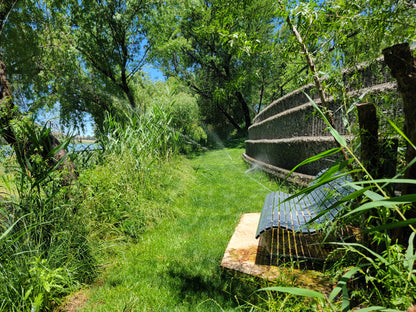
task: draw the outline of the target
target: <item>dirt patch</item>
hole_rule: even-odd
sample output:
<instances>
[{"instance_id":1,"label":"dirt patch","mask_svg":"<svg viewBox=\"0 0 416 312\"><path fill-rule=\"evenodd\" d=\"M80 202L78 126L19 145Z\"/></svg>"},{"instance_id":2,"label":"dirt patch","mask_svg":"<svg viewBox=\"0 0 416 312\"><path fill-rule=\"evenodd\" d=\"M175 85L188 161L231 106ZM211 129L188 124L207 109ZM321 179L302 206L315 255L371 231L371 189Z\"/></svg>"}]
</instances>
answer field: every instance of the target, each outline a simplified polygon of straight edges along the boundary
<instances>
[{"instance_id":1,"label":"dirt patch","mask_svg":"<svg viewBox=\"0 0 416 312\"><path fill-rule=\"evenodd\" d=\"M67 297L60 307L55 310L57 312L76 312L81 310L85 306L88 301L88 297L87 290L83 289Z\"/></svg>"}]
</instances>

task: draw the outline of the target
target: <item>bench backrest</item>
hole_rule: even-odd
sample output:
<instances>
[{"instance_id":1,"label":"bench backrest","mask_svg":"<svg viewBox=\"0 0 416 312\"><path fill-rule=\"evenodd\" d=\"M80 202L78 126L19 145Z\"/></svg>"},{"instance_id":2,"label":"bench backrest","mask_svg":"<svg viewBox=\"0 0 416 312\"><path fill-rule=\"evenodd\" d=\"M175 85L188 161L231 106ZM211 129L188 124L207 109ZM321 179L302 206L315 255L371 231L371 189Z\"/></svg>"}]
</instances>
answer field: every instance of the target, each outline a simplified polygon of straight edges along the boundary
<instances>
[{"instance_id":1,"label":"bench backrest","mask_svg":"<svg viewBox=\"0 0 416 312\"><path fill-rule=\"evenodd\" d=\"M321 185L313 189L311 192L290 198L292 195L279 191L270 193L266 196L257 230L256 239L262 233L270 229L279 227L296 232L309 233L314 233L325 223L334 219L340 209L339 200L354 191L350 186L344 185L352 180L347 176L333 176L334 180ZM318 177L323 173L321 172L311 184L319 183ZM312 223L307 225L312 219L316 219Z\"/></svg>"}]
</instances>

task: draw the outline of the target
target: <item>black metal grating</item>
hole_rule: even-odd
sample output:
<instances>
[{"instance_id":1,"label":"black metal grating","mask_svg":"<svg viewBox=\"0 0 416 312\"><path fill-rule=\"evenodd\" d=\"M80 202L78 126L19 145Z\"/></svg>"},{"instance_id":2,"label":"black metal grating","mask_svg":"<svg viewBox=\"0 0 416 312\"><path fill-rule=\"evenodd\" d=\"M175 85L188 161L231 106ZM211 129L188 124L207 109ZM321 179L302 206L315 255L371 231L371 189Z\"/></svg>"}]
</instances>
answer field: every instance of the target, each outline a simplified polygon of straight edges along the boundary
<instances>
[{"instance_id":1,"label":"black metal grating","mask_svg":"<svg viewBox=\"0 0 416 312\"><path fill-rule=\"evenodd\" d=\"M294 257L300 259L325 259L331 250L331 246L322 244L325 235L322 231L318 231L328 222L332 222L340 210L339 200L346 196L354 191L352 187L346 185L351 179L347 176L332 176L332 181L316 187L311 192L298 196L293 197L292 195L282 192L272 192L267 195L264 203L257 230L256 238L260 238L259 245L260 249L270 255L270 261L277 261L275 255ZM318 179L315 179L311 184L317 183Z\"/></svg>"}]
</instances>

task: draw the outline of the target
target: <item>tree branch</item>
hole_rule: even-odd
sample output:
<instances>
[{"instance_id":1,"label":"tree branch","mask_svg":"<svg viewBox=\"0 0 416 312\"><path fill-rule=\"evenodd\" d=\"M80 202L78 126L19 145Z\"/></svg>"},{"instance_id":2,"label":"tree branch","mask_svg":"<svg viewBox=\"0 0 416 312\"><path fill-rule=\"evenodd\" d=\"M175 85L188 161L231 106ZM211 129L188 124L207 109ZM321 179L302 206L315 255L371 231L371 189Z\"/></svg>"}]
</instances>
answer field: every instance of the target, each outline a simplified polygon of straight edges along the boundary
<instances>
[{"instance_id":1,"label":"tree branch","mask_svg":"<svg viewBox=\"0 0 416 312\"><path fill-rule=\"evenodd\" d=\"M323 90L322 84L319 78L319 76L314 63L312 59L311 55L295 25L293 23L291 19L289 14L287 14L286 21L297 40L306 59L308 65L312 73L316 88L317 88L320 100L323 107L325 116L328 120L332 128L336 129L334 119L332 114L329 108L325 94ZM347 154L344 148L341 150L345 160L349 160ZM281 0L278 0L280 6L283 11L286 12L286 10ZM342 147L337 140L336 142L338 146Z\"/></svg>"}]
</instances>

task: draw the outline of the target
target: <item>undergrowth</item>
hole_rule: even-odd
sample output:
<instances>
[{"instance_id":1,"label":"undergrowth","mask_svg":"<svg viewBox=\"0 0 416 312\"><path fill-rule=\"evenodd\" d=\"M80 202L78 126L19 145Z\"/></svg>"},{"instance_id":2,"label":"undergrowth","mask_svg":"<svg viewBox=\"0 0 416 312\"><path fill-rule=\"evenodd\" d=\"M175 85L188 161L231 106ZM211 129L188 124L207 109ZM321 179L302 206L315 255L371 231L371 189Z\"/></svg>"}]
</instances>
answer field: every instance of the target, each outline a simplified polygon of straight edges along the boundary
<instances>
[{"instance_id":1,"label":"undergrowth","mask_svg":"<svg viewBox=\"0 0 416 312\"><path fill-rule=\"evenodd\" d=\"M416 303L416 270L414 265L416 260L415 241L416 230L415 229L416 219L406 217L409 210L414 209L415 194L398 195L390 197L390 190L395 189L402 184L416 184L415 180L400 178L408 166L415 164L415 158L392 178L375 179L369 171L375 169L365 167L345 140L330 124L318 106L310 100L326 123L330 132L334 137L339 147L322 153L306 160L298 166L332 155L343 153L349 157L349 161L339 161L327 171L318 182L325 183L331 180L335 174L342 175L348 175L356 179L347 183L354 191L334 204L347 206L335 219L332 223L325 227L324 231L328 235L335 232L343 226L355 226L359 229L353 237L354 241L341 240L331 243L339 248L335 252L342 254L328 270L327 274L336 277L338 281L332 292L328 295L315 291L292 287L270 287L266 291L274 291L298 296L311 298L324 309L330 311L379 311L390 311L394 309L406 310L413 309ZM407 140L410 148L416 148L398 127L390 121L391 125L403 139ZM314 190L314 186L297 192L294 196L301 196Z\"/></svg>"},{"instance_id":2,"label":"undergrowth","mask_svg":"<svg viewBox=\"0 0 416 312\"><path fill-rule=\"evenodd\" d=\"M297 283L295 275L290 273L290 268L276 282L268 282L259 278L228 272L219 266L227 244L242 213L259 211L265 195L273 189L279 188L287 191L286 187L270 180L264 175L256 171L248 171L241 158L242 149L225 149L205 153L195 158L176 157L150 170L153 174L145 184L135 184L135 174L130 171L131 178L124 177L132 166L125 158L116 156L103 166L98 166L79 179L86 182L84 189L89 185L91 192L84 201L85 220L92 210L91 224L97 224L91 230L95 240L95 250L99 259L102 275L99 284L84 291L89 296L82 311L111 311L115 310L138 311L250 311L257 309L266 311L279 308L305 310L305 306L310 306L310 312L317 307L313 300L280 294L277 302L270 300L277 295L272 292L258 292L259 288L270 286L292 286ZM101 211L105 207L111 207L129 215L134 211L143 213L144 219L135 219L147 225L134 239L123 229L123 219L118 223L109 222L99 216L101 222L95 222L94 210ZM101 184L103 189L91 190ZM129 189L127 185L142 186ZM107 211L103 216L113 215ZM115 183L105 183L106 179ZM125 198L122 189L127 193ZM115 167L119 170L109 170Z\"/></svg>"},{"instance_id":3,"label":"undergrowth","mask_svg":"<svg viewBox=\"0 0 416 312\"><path fill-rule=\"evenodd\" d=\"M66 183L67 172L55 170L63 164L64 158L56 162L52 161L60 150L68 144L69 140L64 141L61 145L47 150L45 146L50 146L49 129L36 126L32 120L23 120L15 125L14 131L19 139L14 146L15 164L8 170L12 173L5 184L8 195L4 197L0 206L0 225L1 229L0 244L0 311L50 311L60 302L60 298L76 289L83 283L91 282L95 275L95 261L92 257L86 231L78 215L74 214L70 204L69 187Z\"/></svg>"},{"instance_id":4,"label":"undergrowth","mask_svg":"<svg viewBox=\"0 0 416 312\"><path fill-rule=\"evenodd\" d=\"M335 286L330 294L309 289L315 285L299 285L299 271L295 275L290 262L279 278L273 281L226 272L219 267L225 248L242 213L259 212L266 194L274 190L293 191L292 187L277 180L273 181L255 170L248 170L241 159L242 149L223 149L204 153L198 157L188 158L177 155L182 141L171 127L169 114L155 110L144 116L134 116L120 124L109 116L106 123L108 135L99 139L100 149L83 157L72 157L79 169L79 178L68 185L64 171L56 169L63 163L50 163L60 148L52 149L50 155L40 156L39 148L47 138L49 130L26 123L19 124L20 146L15 147L16 166L8 170L15 189L9 188L9 197L2 200L0 215L2 230L0 237L0 311L46 311L55 309L66 295L75 293L81 289L85 299L78 308L87 311L332 311L361 308L365 310L406 309L415 303L415 263L414 234L410 235L404 245L394 239L392 230L408 227L415 222L400 217L414 200L413 196L389 198L382 192L384 183L404 182L396 178L379 181L372 179L350 183L356 190L348 199L358 203L340 216L330 230L336 229L336 224L361 223L361 231L369 241L337 244L344 256L327 268L325 280ZM71 295L60 307L71 307ZM341 137L333 130L341 145L348 150ZM320 154L309 161L324 157ZM330 170L342 171L340 166ZM301 189L297 195L307 192Z\"/></svg>"}]
</instances>

